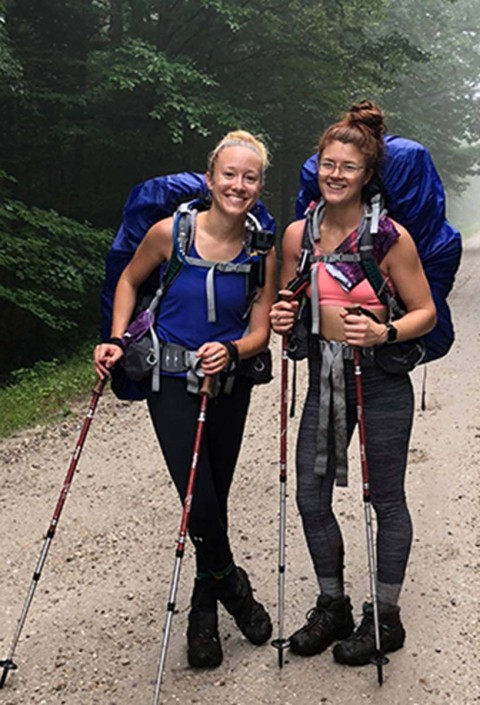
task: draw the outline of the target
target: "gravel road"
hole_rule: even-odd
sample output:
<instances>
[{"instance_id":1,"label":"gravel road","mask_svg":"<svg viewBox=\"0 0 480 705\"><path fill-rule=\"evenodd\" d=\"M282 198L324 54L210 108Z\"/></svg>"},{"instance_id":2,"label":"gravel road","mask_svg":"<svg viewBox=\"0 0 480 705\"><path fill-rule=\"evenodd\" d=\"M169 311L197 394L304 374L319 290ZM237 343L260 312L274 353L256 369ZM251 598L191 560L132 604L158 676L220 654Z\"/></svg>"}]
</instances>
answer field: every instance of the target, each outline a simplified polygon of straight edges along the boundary
<instances>
[{"instance_id":1,"label":"gravel road","mask_svg":"<svg viewBox=\"0 0 480 705\"><path fill-rule=\"evenodd\" d=\"M164 682L162 703L245 705L350 705L360 703L399 705L472 705L480 703L479 676L479 488L480 430L478 286L480 267L480 237L470 240L451 301L457 330L457 341L449 356L427 368L427 411L417 411L410 454L407 489L414 526L414 543L401 605L408 638L404 649L390 657L383 688L378 687L374 668L351 669L334 664L330 651L307 660L289 655L281 673L271 646L253 647L240 635L231 617L222 611L220 626L225 658L221 667L211 672L194 672L186 664L185 630L193 571L192 551L188 546L183 565ZM16 654L18 670L10 675L0 697L3 705L145 705L151 704L181 507L168 477L144 405L118 402L108 391L100 401ZM88 404L87 398L75 402L69 422L36 427L1 442L2 484L0 495L0 613L1 617L0 656L5 659ZM278 340L273 342L277 373L273 384L256 390L230 501L232 539L238 563L248 570L258 595L276 619L277 591L279 360ZM298 627L317 595L295 504L293 451L298 417L289 426L286 610L286 632ZM357 441L355 437L350 448L350 488L337 490L336 503L345 533L348 590L359 618L362 603L369 592ZM299 403L305 387L305 368L299 372ZM421 389L423 370L413 372L416 389Z\"/></svg>"}]
</instances>

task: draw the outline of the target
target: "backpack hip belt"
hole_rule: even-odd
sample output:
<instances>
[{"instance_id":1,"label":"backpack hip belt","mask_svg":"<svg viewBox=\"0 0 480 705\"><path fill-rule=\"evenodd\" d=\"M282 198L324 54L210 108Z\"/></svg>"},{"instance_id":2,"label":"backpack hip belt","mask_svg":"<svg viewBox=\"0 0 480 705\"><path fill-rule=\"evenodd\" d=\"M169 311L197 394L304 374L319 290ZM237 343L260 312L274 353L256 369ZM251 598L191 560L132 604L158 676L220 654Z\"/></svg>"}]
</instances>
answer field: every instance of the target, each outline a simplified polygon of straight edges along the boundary
<instances>
[{"instance_id":1,"label":"backpack hip belt","mask_svg":"<svg viewBox=\"0 0 480 705\"><path fill-rule=\"evenodd\" d=\"M160 342L159 371L171 374L176 373L186 373L187 391L193 394L199 394L200 382L205 376L201 366L202 360L197 355L195 350L190 350L178 344L166 342ZM225 393L230 393L233 383L233 375L228 375L227 380L221 384L217 375L212 390L212 394L214 397L219 395L221 385Z\"/></svg>"}]
</instances>

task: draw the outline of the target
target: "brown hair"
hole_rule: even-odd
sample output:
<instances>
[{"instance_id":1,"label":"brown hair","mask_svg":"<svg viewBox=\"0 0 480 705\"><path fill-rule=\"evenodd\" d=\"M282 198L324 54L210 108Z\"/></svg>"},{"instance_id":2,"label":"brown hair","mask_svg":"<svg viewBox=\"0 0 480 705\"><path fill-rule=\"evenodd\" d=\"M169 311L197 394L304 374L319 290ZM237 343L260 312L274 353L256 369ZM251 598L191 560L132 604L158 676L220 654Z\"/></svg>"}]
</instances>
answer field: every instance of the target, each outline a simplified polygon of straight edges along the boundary
<instances>
[{"instance_id":1,"label":"brown hair","mask_svg":"<svg viewBox=\"0 0 480 705\"><path fill-rule=\"evenodd\" d=\"M383 136L386 132L386 128L383 111L375 103L366 100L352 105L348 111L344 114L341 120L331 126L321 135L318 145L318 152L319 158L328 144L334 141L338 141L347 144L354 144L364 155L367 169L371 169L375 175L379 174L383 159Z\"/></svg>"},{"instance_id":2,"label":"brown hair","mask_svg":"<svg viewBox=\"0 0 480 705\"><path fill-rule=\"evenodd\" d=\"M267 148L263 140L260 136L255 136L248 131L240 130L236 130L228 133L223 137L209 155L208 160L207 170L210 175L213 174L215 163L221 150L228 147L240 146L250 149L259 156L262 162L262 182L264 177L264 173L269 164L269 157Z\"/></svg>"}]
</instances>

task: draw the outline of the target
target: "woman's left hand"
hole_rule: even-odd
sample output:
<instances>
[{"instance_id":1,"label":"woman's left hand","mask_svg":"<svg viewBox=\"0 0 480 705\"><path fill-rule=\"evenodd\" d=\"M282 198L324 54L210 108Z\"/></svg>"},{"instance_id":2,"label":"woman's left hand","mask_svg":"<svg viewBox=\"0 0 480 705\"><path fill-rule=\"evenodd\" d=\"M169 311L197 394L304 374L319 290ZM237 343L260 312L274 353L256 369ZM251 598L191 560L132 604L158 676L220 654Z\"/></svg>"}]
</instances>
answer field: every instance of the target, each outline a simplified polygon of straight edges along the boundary
<instances>
[{"instance_id":1,"label":"woman's left hand","mask_svg":"<svg viewBox=\"0 0 480 705\"><path fill-rule=\"evenodd\" d=\"M345 339L348 344L355 347L368 347L385 343L387 336L387 330L385 324L375 321L371 318L361 313L357 314L346 311L340 314L344 321L344 329Z\"/></svg>"},{"instance_id":2,"label":"woman's left hand","mask_svg":"<svg viewBox=\"0 0 480 705\"><path fill-rule=\"evenodd\" d=\"M216 341L214 342L208 342L202 345L197 352L197 356L202 360L202 369L206 375L214 375L226 370L230 362L230 355L225 345Z\"/></svg>"},{"instance_id":3,"label":"woman's left hand","mask_svg":"<svg viewBox=\"0 0 480 705\"><path fill-rule=\"evenodd\" d=\"M94 348L93 355L94 365L96 372L100 379L103 379L109 376L111 370L124 354L124 352L119 345L112 344L108 343L101 343Z\"/></svg>"}]
</instances>

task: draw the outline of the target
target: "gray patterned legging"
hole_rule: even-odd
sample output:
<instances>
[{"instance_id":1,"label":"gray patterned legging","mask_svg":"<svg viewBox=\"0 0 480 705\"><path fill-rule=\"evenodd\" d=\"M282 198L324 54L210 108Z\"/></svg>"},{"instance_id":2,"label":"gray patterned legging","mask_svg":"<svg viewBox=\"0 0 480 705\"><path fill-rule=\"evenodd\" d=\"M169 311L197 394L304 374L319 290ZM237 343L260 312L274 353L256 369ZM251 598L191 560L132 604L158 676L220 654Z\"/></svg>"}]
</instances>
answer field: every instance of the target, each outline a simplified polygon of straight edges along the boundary
<instances>
[{"instance_id":1,"label":"gray patterned legging","mask_svg":"<svg viewBox=\"0 0 480 705\"><path fill-rule=\"evenodd\" d=\"M409 375L388 375L376 367L366 367L362 369L366 448L369 471L371 501L377 516L377 575L380 582L391 584L402 584L412 540L412 524L406 501L404 486L408 447L413 417L413 393ZM334 430L332 422L329 429L327 470L325 478L313 473L315 457L316 435L318 429L320 360L309 360L309 386L301 422L297 446L297 500L309 549L317 576L321 578L339 577L343 583L343 541L339 526L332 509L332 496L335 479L334 456ZM355 383L352 363L345 360L345 373L347 412L347 435L349 442L356 423L356 406Z\"/></svg>"}]
</instances>

